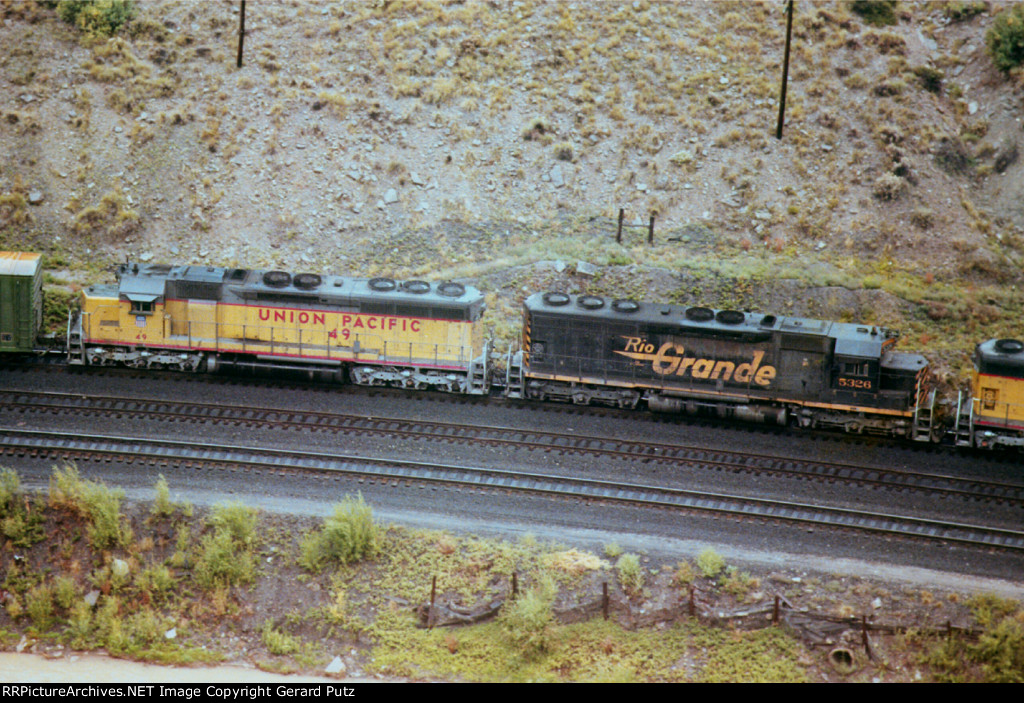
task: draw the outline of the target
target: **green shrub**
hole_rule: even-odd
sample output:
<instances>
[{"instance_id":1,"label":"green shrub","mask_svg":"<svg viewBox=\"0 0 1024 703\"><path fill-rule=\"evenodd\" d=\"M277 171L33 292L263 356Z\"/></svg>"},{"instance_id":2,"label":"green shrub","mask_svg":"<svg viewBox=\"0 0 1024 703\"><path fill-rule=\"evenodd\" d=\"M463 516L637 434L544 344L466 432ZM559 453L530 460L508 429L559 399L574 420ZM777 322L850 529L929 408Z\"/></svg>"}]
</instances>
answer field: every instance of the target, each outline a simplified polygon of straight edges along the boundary
<instances>
[{"instance_id":1,"label":"green shrub","mask_svg":"<svg viewBox=\"0 0 1024 703\"><path fill-rule=\"evenodd\" d=\"M922 655L921 661L930 666L936 679L941 682L981 681L995 683L1024 683L1024 611L1018 602L989 595L973 597L970 604L974 617L984 630L975 643L961 636L948 637Z\"/></svg>"},{"instance_id":2,"label":"green shrub","mask_svg":"<svg viewBox=\"0 0 1024 703\"><path fill-rule=\"evenodd\" d=\"M255 557L253 553L240 548L229 532L222 530L203 538L200 547L200 552L194 570L194 576L197 584L206 591L212 591L221 587L239 585L249 583L254 579L256 568Z\"/></svg>"},{"instance_id":3,"label":"green shrub","mask_svg":"<svg viewBox=\"0 0 1024 703\"><path fill-rule=\"evenodd\" d=\"M177 583L176 579L168 567L164 565L157 565L142 571L136 579L136 584L139 589L149 594L151 598L159 602L168 599Z\"/></svg>"},{"instance_id":4,"label":"green shrub","mask_svg":"<svg viewBox=\"0 0 1024 703\"><path fill-rule=\"evenodd\" d=\"M0 473L0 533L15 546L25 548L44 539L43 526L44 518L41 511L29 511L21 490L19 477L13 470L5 469Z\"/></svg>"},{"instance_id":5,"label":"green shrub","mask_svg":"<svg viewBox=\"0 0 1024 703\"><path fill-rule=\"evenodd\" d=\"M151 511L153 515L164 517L171 515L174 510L174 506L170 499L169 487L164 476L161 473L155 486L156 496Z\"/></svg>"},{"instance_id":6,"label":"green shrub","mask_svg":"<svg viewBox=\"0 0 1024 703\"><path fill-rule=\"evenodd\" d=\"M6 517L11 511L17 507L17 498L21 495L20 483L20 479L16 472L10 469L3 469L0 473L0 517Z\"/></svg>"},{"instance_id":7,"label":"green shrub","mask_svg":"<svg viewBox=\"0 0 1024 703\"><path fill-rule=\"evenodd\" d=\"M78 299L78 294L71 291L52 287L48 287L43 298L43 330L47 332L60 332L65 331L68 320L68 309L74 306Z\"/></svg>"},{"instance_id":8,"label":"green shrub","mask_svg":"<svg viewBox=\"0 0 1024 703\"><path fill-rule=\"evenodd\" d=\"M79 477L77 468L72 464L67 464L62 468L56 466L50 481L50 505L71 510L90 521L87 531L91 544L98 549L107 549L125 544L129 539L128 528L122 524L120 505L124 491L108 489L103 483L84 480Z\"/></svg>"},{"instance_id":9,"label":"green shrub","mask_svg":"<svg viewBox=\"0 0 1024 703\"><path fill-rule=\"evenodd\" d=\"M554 147L554 152L556 159L571 162L574 160L574 149L572 143L568 141L558 143Z\"/></svg>"},{"instance_id":10,"label":"green shrub","mask_svg":"<svg viewBox=\"0 0 1024 703\"><path fill-rule=\"evenodd\" d=\"M944 72L938 69L931 67L922 65L913 68L912 71L919 80L923 88L928 91L933 93L937 93L941 92L942 82L945 76Z\"/></svg>"},{"instance_id":11,"label":"green shrub","mask_svg":"<svg viewBox=\"0 0 1024 703\"><path fill-rule=\"evenodd\" d=\"M251 549L255 542L258 511L238 502L216 505L208 522L214 527L216 532L227 532L235 543L246 549Z\"/></svg>"},{"instance_id":12,"label":"green shrub","mask_svg":"<svg viewBox=\"0 0 1024 703\"><path fill-rule=\"evenodd\" d=\"M299 563L309 571L319 571L328 563L347 564L376 554L379 548L379 538L378 529L373 521L372 510L359 494L358 498L347 497L339 504L335 506L333 515L326 519L321 529L317 532L311 532L301 541Z\"/></svg>"},{"instance_id":13,"label":"green shrub","mask_svg":"<svg viewBox=\"0 0 1024 703\"><path fill-rule=\"evenodd\" d=\"M43 583L30 589L26 595L25 609L35 627L42 631L48 630L53 622L54 609L53 604L53 592L51 587Z\"/></svg>"},{"instance_id":14,"label":"green shrub","mask_svg":"<svg viewBox=\"0 0 1024 703\"><path fill-rule=\"evenodd\" d=\"M996 67L1002 71L1007 72L1024 63L1024 4L1016 3L996 15L985 37L989 53Z\"/></svg>"},{"instance_id":15,"label":"green shrub","mask_svg":"<svg viewBox=\"0 0 1024 703\"><path fill-rule=\"evenodd\" d=\"M897 21L895 13L896 0L855 0L849 4L852 11L858 15L867 23L876 26L896 25Z\"/></svg>"},{"instance_id":16,"label":"green shrub","mask_svg":"<svg viewBox=\"0 0 1024 703\"><path fill-rule=\"evenodd\" d=\"M557 588L552 580L547 579L505 606L500 617L501 623L513 645L517 649L528 659L537 658L550 650L555 621L552 606Z\"/></svg>"},{"instance_id":17,"label":"green shrub","mask_svg":"<svg viewBox=\"0 0 1024 703\"><path fill-rule=\"evenodd\" d=\"M1013 617L1006 616L983 633L975 646L970 648L971 659L981 664L985 682L994 683L1024 683L1024 624Z\"/></svg>"},{"instance_id":18,"label":"green shrub","mask_svg":"<svg viewBox=\"0 0 1024 703\"><path fill-rule=\"evenodd\" d=\"M249 583L256 577L256 557L253 551L256 540L257 510L236 502L215 506L208 522L213 528L213 534L207 535L201 541L193 573L196 583L207 592L223 588ZM167 582L171 577L169 571L165 574L154 572L147 575L148 583L159 591L170 587ZM186 527L179 534L176 553L171 563L181 563L188 540L188 532Z\"/></svg>"},{"instance_id":19,"label":"green shrub","mask_svg":"<svg viewBox=\"0 0 1024 703\"><path fill-rule=\"evenodd\" d=\"M709 548L702 551L697 558L697 566L706 578L713 578L722 572L726 565L725 559L712 549Z\"/></svg>"},{"instance_id":20,"label":"green shrub","mask_svg":"<svg viewBox=\"0 0 1024 703\"><path fill-rule=\"evenodd\" d=\"M616 568L620 582L624 590L631 593L635 593L642 589L644 582L644 574L637 555L629 553L623 555L616 561Z\"/></svg>"},{"instance_id":21,"label":"green shrub","mask_svg":"<svg viewBox=\"0 0 1024 703\"><path fill-rule=\"evenodd\" d=\"M78 588L74 580L69 577L62 576L57 578L54 586L54 590L53 594L55 603L61 608L66 611L70 611L74 605L78 595Z\"/></svg>"},{"instance_id":22,"label":"green shrub","mask_svg":"<svg viewBox=\"0 0 1024 703\"><path fill-rule=\"evenodd\" d=\"M693 583L696 578L696 574L692 564L688 561L684 560L678 564L674 578L674 582L680 586L687 586Z\"/></svg>"},{"instance_id":23,"label":"green shrub","mask_svg":"<svg viewBox=\"0 0 1024 703\"><path fill-rule=\"evenodd\" d=\"M942 11L945 17L954 22L969 20L975 16L986 12L988 3L983 1L965 2L960 0L952 2L945 2L942 6Z\"/></svg>"},{"instance_id":24,"label":"green shrub","mask_svg":"<svg viewBox=\"0 0 1024 703\"><path fill-rule=\"evenodd\" d=\"M134 4L131 0L60 0L57 5L57 14L63 20L78 27L87 34L97 36L111 36L136 15Z\"/></svg>"},{"instance_id":25,"label":"green shrub","mask_svg":"<svg viewBox=\"0 0 1024 703\"><path fill-rule=\"evenodd\" d=\"M292 654L298 651L300 646L299 640L293 636L281 632L275 629L269 621L261 629L262 639L268 650L271 654L278 655L283 655Z\"/></svg>"},{"instance_id":26,"label":"green shrub","mask_svg":"<svg viewBox=\"0 0 1024 703\"><path fill-rule=\"evenodd\" d=\"M70 613L66 632L72 647L76 649L87 649L91 644L90 639L93 629L93 622L92 611L86 601L82 600L74 604Z\"/></svg>"}]
</instances>

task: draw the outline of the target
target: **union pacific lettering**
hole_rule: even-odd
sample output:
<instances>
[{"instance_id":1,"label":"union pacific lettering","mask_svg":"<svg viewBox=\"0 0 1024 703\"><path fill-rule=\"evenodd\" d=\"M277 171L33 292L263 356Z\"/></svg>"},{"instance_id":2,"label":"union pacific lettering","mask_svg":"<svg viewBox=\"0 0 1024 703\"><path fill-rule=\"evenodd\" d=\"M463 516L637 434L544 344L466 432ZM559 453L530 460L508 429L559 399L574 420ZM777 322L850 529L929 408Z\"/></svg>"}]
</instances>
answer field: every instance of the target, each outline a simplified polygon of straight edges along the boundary
<instances>
[{"instance_id":1,"label":"union pacific lettering","mask_svg":"<svg viewBox=\"0 0 1024 703\"><path fill-rule=\"evenodd\" d=\"M758 350L753 352L751 361L738 364L732 361L686 356L684 346L673 342L666 342L656 349L654 344L640 337L623 337L626 341L624 349L615 353L639 361L649 361L654 372L662 376L689 376L694 379L709 380L718 380L743 384L753 383L767 388L776 377L777 371L773 365L761 365L765 352Z\"/></svg>"},{"instance_id":2,"label":"union pacific lettering","mask_svg":"<svg viewBox=\"0 0 1024 703\"><path fill-rule=\"evenodd\" d=\"M341 314L341 327L346 330L361 331L395 331L419 333L422 328L422 320L374 315ZM257 309L259 320L265 322L281 322L289 324L308 325L327 325L327 316L325 312L288 309L266 308L261 307Z\"/></svg>"},{"instance_id":3,"label":"union pacific lettering","mask_svg":"<svg viewBox=\"0 0 1024 703\"><path fill-rule=\"evenodd\" d=\"M358 315L342 314L342 327L347 329L358 330L393 331L411 332L416 333L421 332L421 320L390 317L386 316Z\"/></svg>"},{"instance_id":4,"label":"union pacific lettering","mask_svg":"<svg viewBox=\"0 0 1024 703\"><path fill-rule=\"evenodd\" d=\"M258 314L260 321L280 322L284 322L292 324L320 324L322 325L326 323L326 315L322 312L285 309L263 308L258 308Z\"/></svg>"}]
</instances>

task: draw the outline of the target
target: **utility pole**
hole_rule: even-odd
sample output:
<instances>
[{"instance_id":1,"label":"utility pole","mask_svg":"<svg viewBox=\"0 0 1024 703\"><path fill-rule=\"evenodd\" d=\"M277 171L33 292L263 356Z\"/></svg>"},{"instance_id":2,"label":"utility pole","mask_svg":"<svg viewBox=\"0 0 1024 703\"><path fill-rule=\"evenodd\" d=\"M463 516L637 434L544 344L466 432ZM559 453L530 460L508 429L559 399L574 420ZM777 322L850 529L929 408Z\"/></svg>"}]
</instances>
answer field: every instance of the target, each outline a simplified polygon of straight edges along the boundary
<instances>
[{"instance_id":1,"label":"utility pole","mask_svg":"<svg viewBox=\"0 0 1024 703\"><path fill-rule=\"evenodd\" d=\"M245 10L246 2L245 0L241 0L240 5L240 20L238 40L237 65L237 68L241 68L243 63L243 49L245 29Z\"/></svg>"},{"instance_id":2,"label":"utility pole","mask_svg":"<svg viewBox=\"0 0 1024 703\"><path fill-rule=\"evenodd\" d=\"M795 0L788 0L787 9L787 25L785 47L784 60L779 112L776 135L777 139L782 139L788 77L791 36Z\"/></svg>"}]
</instances>

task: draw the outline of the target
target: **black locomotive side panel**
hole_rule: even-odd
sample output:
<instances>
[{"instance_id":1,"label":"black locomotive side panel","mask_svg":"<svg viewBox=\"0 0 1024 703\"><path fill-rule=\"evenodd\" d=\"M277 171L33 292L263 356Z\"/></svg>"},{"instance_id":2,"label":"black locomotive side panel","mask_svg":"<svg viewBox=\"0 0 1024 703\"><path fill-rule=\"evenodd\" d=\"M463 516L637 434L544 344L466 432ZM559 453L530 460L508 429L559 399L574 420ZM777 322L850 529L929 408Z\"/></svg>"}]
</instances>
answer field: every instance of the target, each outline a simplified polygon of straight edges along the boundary
<instances>
[{"instance_id":1,"label":"black locomotive side panel","mask_svg":"<svg viewBox=\"0 0 1024 703\"><path fill-rule=\"evenodd\" d=\"M826 369L830 368L828 339L820 336L803 338L800 343L793 342L796 338L771 329L726 331L688 327L676 324L653 324L648 321L538 312L530 316L529 368L531 372L567 382L600 383L656 389L757 397L767 399L780 398L818 400L826 384Z\"/></svg>"}]
</instances>

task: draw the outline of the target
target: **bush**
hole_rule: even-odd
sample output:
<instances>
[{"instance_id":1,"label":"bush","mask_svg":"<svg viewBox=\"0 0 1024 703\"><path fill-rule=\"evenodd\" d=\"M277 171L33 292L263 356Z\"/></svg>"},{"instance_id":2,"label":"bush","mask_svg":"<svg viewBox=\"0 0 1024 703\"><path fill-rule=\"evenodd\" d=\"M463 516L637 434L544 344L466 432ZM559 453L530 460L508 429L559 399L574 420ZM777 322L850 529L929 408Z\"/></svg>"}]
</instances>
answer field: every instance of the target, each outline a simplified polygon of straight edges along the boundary
<instances>
[{"instance_id":1,"label":"bush","mask_svg":"<svg viewBox=\"0 0 1024 703\"><path fill-rule=\"evenodd\" d=\"M156 496L151 511L153 515L160 517L165 517L171 515L174 510L174 506L170 499L169 487L164 476L161 473L155 486Z\"/></svg>"},{"instance_id":2,"label":"bush","mask_svg":"<svg viewBox=\"0 0 1024 703\"><path fill-rule=\"evenodd\" d=\"M872 25L877 26L895 25L897 21L895 13L896 0L854 0L850 5L852 11L862 17L865 22Z\"/></svg>"},{"instance_id":3,"label":"bush","mask_svg":"<svg viewBox=\"0 0 1024 703\"><path fill-rule=\"evenodd\" d=\"M61 0L57 5L57 14L63 20L78 27L87 34L97 36L111 36L136 15L134 4L131 0Z\"/></svg>"},{"instance_id":4,"label":"bush","mask_svg":"<svg viewBox=\"0 0 1024 703\"><path fill-rule=\"evenodd\" d=\"M257 511L237 502L215 506L208 523L214 528L214 533L204 537L200 544L199 553L194 571L195 583L208 592L251 582L256 576L256 558L253 552L256 536ZM158 590L167 586L165 575L153 572L152 585ZM187 532L179 537L179 552L184 548L183 539L187 541Z\"/></svg>"},{"instance_id":5,"label":"bush","mask_svg":"<svg viewBox=\"0 0 1024 703\"><path fill-rule=\"evenodd\" d=\"M948 173L955 175L967 173L974 167L974 160L964 143L959 138L943 138L935 149L935 161L938 166Z\"/></svg>"},{"instance_id":6,"label":"bush","mask_svg":"<svg viewBox=\"0 0 1024 703\"><path fill-rule=\"evenodd\" d=\"M574 149L572 143L567 141L558 143L554 147L554 152L556 159L571 162L574 160Z\"/></svg>"},{"instance_id":7,"label":"bush","mask_svg":"<svg viewBox=\"0 0 1024 703\"><path fill-rule=\"evenodd\" d=\"M371 509L359 494L357 498L347 497L339 504L335 506L333 516L327 518L319 532L311 532L301 542L299 563L309 571L318 571L327 563L347 564L376 554L379 548L379 532L373 521Z\"/></svg>"},{"instance_id":8,"label":"bush","mask_svg":"<svg viewBox=\"0 0 1024 703\"><path fill-rule=\"evenodd\" d=\"M702 551L697 558L697 566L706 578L714 578L726 567L725 558L709 548Z\"/></svg>"},{"instance_id":9,"label":"bush","mask_svg":"<svg viewBox=\"0 0 1024 703\"><path fill-rule=\"evenodd\" d=\"M943 71L927 66L922 65L912 69L913 73L920 81L922 87L926 90L933 93L940 93L945 75Z\"/></svg>"},{"instance_id":10,"label":"bush","mask_svg":"<svg viewBox=\"0 0 1024 703\"><path fill-rule=\"evenodd\" d=\"M230 535L232 540L241 547L247 550L251 549L255 543L258 511L239 502L216 505L208 522L214 527L216 532L225 532Z\"/></svg>"},{"instance_id":11,"label":"bush","mask_svg":"<svg viewBox=\"0 0 1024 703\"><path fill-rule=\"evenodd\" d=\"M922 661L931 667L936 679L941 682L975 680L993 683L1024 683L1024 611L1017 602L988 595L974 597L970 603L975 619L985 629L975 644L959 636L945 639L922 656Z\"/></svg>"},{"instance_id":12,"label":"bush","mask_svg":"<svg viewBox=\"0 0 1024 703\"><path fill-rule=\"evenodd\" d=\"M546 579L537 586L505 606L500 619L501 623L514 646L528 659L533 659L549 651L555 622L552 606L556 592L556 587L551 579Z\"/></svg>"},{"instance_id":13,"label":"bush","mask_svg":"<svg viewBox=\"0 0 1024 703\"><path fill-rule=\"evenodd\" d=\"M280 656L281 655L293 654L299 650L299 640L292 636L277 630L273 627L272 623L268 621L261 629L262 639L268 650L271 654Z\"/></svg>"},{"instance_id":14,"label":"bush","mask_svg":"<svg viewBox=\"0 0 1024 703\"><path fill-rule=\"evenodd\" d=\"M998 173L1002 173L1017 160L1019 155L1017 141L1011 137L1007 137L1002 143L995 157L993 168Z\"/></svg>"},{"instance_id":15,"label":"bush","mask_svg":"<svg viewBox=\"0 0 1024 703\"><path fill-rule=\"evenodd\" d=\"M3 469L0 473L0 518L4 518L18 509L18 498L21 494L20 479L16 472L10 469Z\"/></svg>"},{"instance_id":16,"label":"bush","mask_svg":"<svg viewBox=\"0 0 1024 703\"><path fill-rule=\"evenodd\" d=\"M1024 63L1024 4L1017 3L996 15L991 26L987 32L985 38L989 53L996 67L1003 72L1007 72Z\"/></svg>"},{"instance_id":17,"label":"bush","mask_svg":"<svg viewBox=\"0 0 1024 703\"><path fill-rule=\"evenodd\" d=\"M616 563L616 568L620 582L624 590L631 593L635 593L642 589L644 582L644 574L637 555L628 553L622 555Z\"/></svg>"},{"instance_id":18,"label":"bush","mask_svg":"<svg viewBox=\"0 0 1024 703\"><path fill-rule=\"evenodd\" d=\"M251 582L254 578L256 569L255 558L251 551L241 550L228 532L220 531L212 535L207 535L201 542L199 555L194 571L196 583L205 591L212 591L218 588L243 584Z\"/></svg>"},{"instance_id":19,"label":"bush","mask_svg":"<svg viewBox=\"0 0 1024 703\"><path fill-rule=\"evenodd\" d=\"M72 464L67 464L62 468L56 466L50 481L50 503L55 507L69 509L90 521L87 531L91 543L97 549L104 549L124 545L128 540L128 530L121 524L120 503L124 495L123 491L110 489L100 482L85 481L79 477L77 468Z\"/></svg>"},{"instance_id":20,"label":"bush","mask_svg":"<svg viewBox=\"0 0 1024 703\"><path fill-rule=\"evenodd\" d=\"M954 22L958 22L972 19L975 16L986 12L988 3L980 0L972 2L955 1L943 3L942 12L947 18Z\"/></svg>"},{"instance_id":21,"label":"bush","mask_svg":"<svg viewBox=\"0 0 1024 703\"><path fill-rule=\"evenodd\" d=\"M44 518L40 511L29 512L22 494L19 477L13 470L5 469L0 474L0 531L14 546L24 548L41 541L44 537L42 525Z\"/></svg>"},{"instance_id":22,"label":"bush","mask_svg":"<svg viewBox=\"0 0 1024 703\"><path fill-rule=\"evenodd\" d=\"M874 197L880 200L887 201L893 201L898 199L903 193L906 188L906 181L893 173L885 173L876 180L873 190Z\"/></svg>"},{"instance_id":23,"label":"bush","mask_svg":"<svg viewBox=\"0 0 1024 703\"><path fill-rule=\"evenodd\" d=\"M53 623L53 617L54 613L52 588L48 585L40 584L27 591L25 608L35 627L41 631L46 631Z\"/></svg>"}]
</instances>

